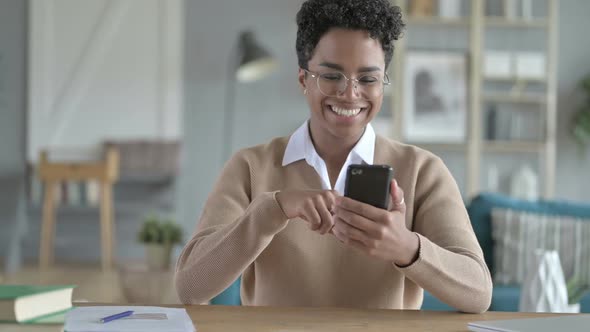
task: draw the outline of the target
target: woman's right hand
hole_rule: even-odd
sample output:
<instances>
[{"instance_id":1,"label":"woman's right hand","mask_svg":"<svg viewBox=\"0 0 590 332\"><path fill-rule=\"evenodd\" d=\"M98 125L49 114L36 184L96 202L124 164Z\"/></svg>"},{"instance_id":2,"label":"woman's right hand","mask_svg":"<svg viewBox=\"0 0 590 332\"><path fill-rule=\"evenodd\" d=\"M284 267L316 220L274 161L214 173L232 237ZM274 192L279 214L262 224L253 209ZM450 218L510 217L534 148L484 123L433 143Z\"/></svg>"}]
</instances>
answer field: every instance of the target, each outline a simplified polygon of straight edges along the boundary
<instances>
[{"instance_id":1,"label":"woman's right hand","mask_svg":"<svg viewBox=\"0 0 590 332\"><path fill-rule=\"evenodd\" d=\"M300 218L308 222L311 229L322 234L328 233L332 228L334 224L332 215L332 211L335 205L335 198L340 195L335 190L313 190L309 191L299 190L289 190L278 192L275 197L283 211L289 219Z\"/></svg>"}]
</instances>

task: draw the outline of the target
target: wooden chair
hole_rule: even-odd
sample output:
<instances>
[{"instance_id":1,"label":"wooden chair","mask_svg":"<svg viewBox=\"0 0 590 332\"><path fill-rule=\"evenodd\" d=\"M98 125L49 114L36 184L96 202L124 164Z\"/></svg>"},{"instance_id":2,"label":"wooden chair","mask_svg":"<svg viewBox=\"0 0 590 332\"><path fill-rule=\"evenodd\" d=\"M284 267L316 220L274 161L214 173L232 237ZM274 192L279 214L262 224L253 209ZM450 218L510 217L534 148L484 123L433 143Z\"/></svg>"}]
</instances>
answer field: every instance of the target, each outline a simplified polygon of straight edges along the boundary
<instances>
[{"instance_id":1,"label":"wooden chair","mask_svg":"<svg viewBox=\"0 0 590 332\"><path fill-rule=\"evenodd\" d=\"M46 151L41 151L38 169L39 178L44 185L44 194L39 258L39 265L41 269L46 269L54 263L54 251L53 244L55 236L55 193L58 185L62 182L97 180L100 185L100 198L101 256L102 270L110 270L113 266L114 239L113 184L118 180L119 168L119 152L113 148L108 148L103 161L91 162L50 162Z\"/></svg>"}]
</instances>

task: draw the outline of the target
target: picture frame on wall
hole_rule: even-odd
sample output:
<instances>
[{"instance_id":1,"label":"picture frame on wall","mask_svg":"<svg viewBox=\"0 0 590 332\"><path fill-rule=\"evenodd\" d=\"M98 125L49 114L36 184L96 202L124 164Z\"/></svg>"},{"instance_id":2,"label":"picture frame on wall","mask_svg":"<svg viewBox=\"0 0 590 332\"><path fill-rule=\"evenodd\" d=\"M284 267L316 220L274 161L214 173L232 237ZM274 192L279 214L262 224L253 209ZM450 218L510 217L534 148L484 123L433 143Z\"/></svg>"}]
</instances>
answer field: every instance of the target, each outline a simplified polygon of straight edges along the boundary
<instances>
[{"instance_id":1,"label":"picture frame on wall","mask_svg":"<svg viewBox=\"0 0 590 332\"><path fill-rule=\"evenodd\" d=\"M467 98L467 54L446 52L414 51L408 53L405 66L404 81L404 137L406 141L413 143L461 143L466 141Z\"/></svg>"}]
</instances>

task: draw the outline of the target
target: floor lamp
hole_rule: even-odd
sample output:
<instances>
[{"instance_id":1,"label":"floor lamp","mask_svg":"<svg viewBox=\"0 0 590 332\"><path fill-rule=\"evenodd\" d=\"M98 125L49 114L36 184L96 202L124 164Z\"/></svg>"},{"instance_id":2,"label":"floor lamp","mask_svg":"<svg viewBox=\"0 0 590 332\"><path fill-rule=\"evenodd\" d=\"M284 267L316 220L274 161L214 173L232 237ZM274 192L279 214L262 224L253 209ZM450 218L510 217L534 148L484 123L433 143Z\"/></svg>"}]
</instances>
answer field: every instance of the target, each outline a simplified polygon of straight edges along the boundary
<instances>
[{"instance_id":1,"label":"floor lamp","mask_svg":"<svg viewBox=\"0 0 590 332\"><path fill-rule=\"evenodd\" d=\"M231 146L233 139L233 127L235 108L235 91L237 82L252 82L260 79L268 75L277 67L277 63L274 57L265 49L258 44L252 31L245 31L240 34L238 41L237 48L230 58L228 83L225 99L224 126L224 140L222 162L223 164L230 156L231 150Z\"/></svg>"}]
</instances>

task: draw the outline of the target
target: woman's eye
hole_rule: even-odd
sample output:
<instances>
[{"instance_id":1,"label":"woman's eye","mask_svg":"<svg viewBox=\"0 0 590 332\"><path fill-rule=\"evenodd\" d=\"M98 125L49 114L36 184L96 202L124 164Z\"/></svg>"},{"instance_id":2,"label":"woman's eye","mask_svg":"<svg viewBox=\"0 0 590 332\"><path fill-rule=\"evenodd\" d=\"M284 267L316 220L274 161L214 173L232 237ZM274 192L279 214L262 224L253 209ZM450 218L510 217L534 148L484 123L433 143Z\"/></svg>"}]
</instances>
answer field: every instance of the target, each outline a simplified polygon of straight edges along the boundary
<instances>
[{"instance_id":1,"label":"woman's eye","mask_svg":"<svg viewBox=\"0 0 590 332\"><path fill-rule=\"evenodd\" d=\"M362 84L370 84L374 83L378 81L378 79L377 77L369 76L364 76L360 78L359 79L358 81Z\"/></svg>"},{"instance_id":2,"label":"woman's eye","mask_svg":"<svg viewBox=\"0 0 590 332\"><path fill-rule=\"evenodd\" d=\"M341 80L343 76L342 74L334 73L330 73L326 74L322 74L321 77L323 79L333 81L337 81Z\"/></svg>"}]
</instances>

